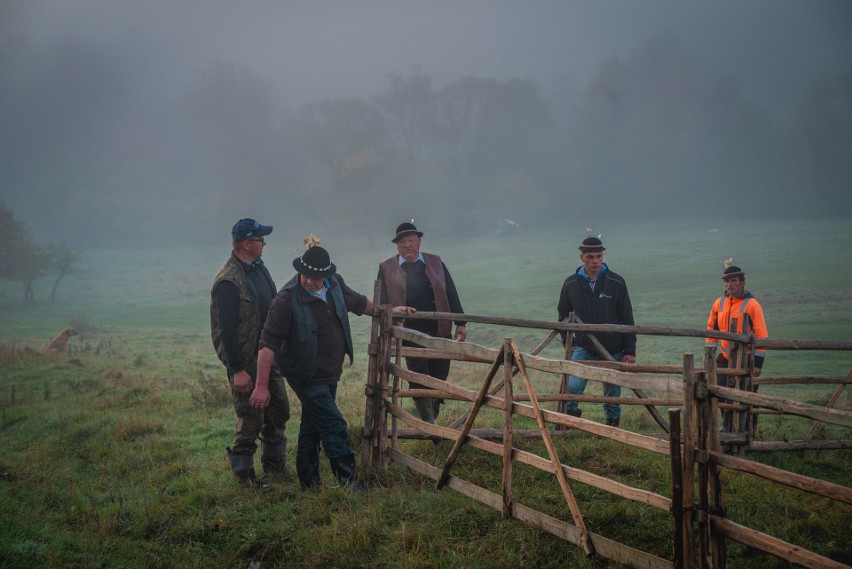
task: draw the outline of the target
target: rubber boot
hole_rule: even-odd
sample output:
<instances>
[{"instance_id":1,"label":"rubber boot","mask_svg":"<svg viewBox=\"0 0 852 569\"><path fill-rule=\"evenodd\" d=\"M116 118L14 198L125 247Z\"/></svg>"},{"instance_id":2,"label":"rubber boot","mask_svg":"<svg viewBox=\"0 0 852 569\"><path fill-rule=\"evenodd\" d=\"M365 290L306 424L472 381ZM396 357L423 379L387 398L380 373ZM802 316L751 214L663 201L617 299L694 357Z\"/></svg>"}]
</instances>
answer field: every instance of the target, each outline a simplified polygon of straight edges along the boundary
<instances>
[{"instance_id":1,"label":"rubber boot","mask_svg":"<svg viewBox=\"0 0 852 569\"><path fill-rule=\"evenodd\" d=\"M319 470L319 453L317 448L314 452L304 455L297 453L296 464L297 475L303 490L307 490L322 487L322 482Z\"/></svg>"},{"instance_id":2,"label":"rubber boot","mask_svg":"<svg viewBox=\"0 0 852 569\"><path fill-rule=\"evenodd\" d=\"M576 417L581 417L582 413L582 409L576 409L566 408L565 413L566 414Z\"/></svg>"},{"instance_id":3,"label":"rubber boot","mask_svg":"<svg viewBox=\"0 0 852 569\"><path fill-rule=\"evenodd\" d=\"M606 425L611 426L618 428L620 427L620 418L607 418L606 421Z\"/></svg>"},{"instance_id":4,"label":"rubber boot","mask_svg":"<svg viewBox=\"0 0 852 569\"><path fill-rule=\"evenodd\" d=\"M426 422L432 424L436 424L434 409L432 402L433 400L429 398L415 398L415 405L421 419Z\"/></svg>"},{"instance_id":5,"label":"rubber boot","mask_svg":"<svg viewBox=\"0 0 852 569\"><path fill-rule=\"evenodd\" d=\"M329 459L332 470L339 484L343 487L348 487L355 491L361 492L366 491L366 487L358 477L356 464L354 454L337 459Z\"/></svg>"},{"instance_id":6,"label":"rubber boot","mask_svg":"<svg viewBox=\"0 0 852 569\"><path fill-rule=\"evenodd\" d=\"M269 486L258 480L255 473L252 455L246 455L236 454L231 451L230 447L226 448L228 461L231 469L240 484L240 485L257 489L263 489Z\"/></svg>"},{"instance_id":7,"label":"rubber boot","mask_svg":"<svg viewBox=\"0 0 852 569\"><path fill-rule=\"evenodd\" d=\"M261 461L264 474L268 476L279 477L284 477L286 474L286 461L287 439L283 438L280 442L273 444L268 443L265 441L261 441Z\"/></svg>"},{"instance_id":8,"label":"rubber boot","mask_svg":"<svg viewBox=\"0 0 852 569\"><path fill-rule=\"evenodd\" d=\"M439 412L444 400L440 399L434 399L432 400L433 408L433 416L436 422L439 415Z\"/></svg>"}]
</instances>

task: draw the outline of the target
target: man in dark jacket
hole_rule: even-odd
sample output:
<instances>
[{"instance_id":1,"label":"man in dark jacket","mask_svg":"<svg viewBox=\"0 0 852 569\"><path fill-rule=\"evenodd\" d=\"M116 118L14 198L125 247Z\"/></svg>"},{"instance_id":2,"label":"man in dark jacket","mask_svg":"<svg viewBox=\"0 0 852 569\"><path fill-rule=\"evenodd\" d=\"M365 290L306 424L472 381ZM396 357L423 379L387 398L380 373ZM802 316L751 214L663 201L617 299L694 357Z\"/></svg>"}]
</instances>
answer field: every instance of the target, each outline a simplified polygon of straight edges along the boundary
<instances>
[{"instance_id":1,"label":"man in dark jacket","mask_svg":"<svg viewBox=\"0 0 852 569\"><path fill-rule=\"evenodd\" d=\"M266 237L274 227L263 225L253 219L245 218L238 221L232 228L232 254L216 277L212 288L210 310L212 340L218 356L227 369L237 421L232 447L226 449L231 469L242 484L257 487L265 485L257 480L253 464L253 456L257 448L256 439L261 438L261 460L265 474L284 474L287 442L285 428L290 414L288 397L282 376L276 370L269 381L270 403L264 413L252 408L249 399L256 376L257 347L260 331L276 291L276 286L261 259Z\"/></svg>"},{"instance_id":2,"label":"man in dark jacket","mask_svg":"<svg viewBox=\"0 0 852 569\"><path fill-rule=\"evenodd\" d=\"M337 385L341 377L344 357L348 355L351 363L353 355L352 337L349 325L348 311L360 315L372 311L372 302L346 285L325 249L306 240L310 249L292 262L297 274L282 289L274 299L260 338L258 360L258 380L250 401L256 409L264 409L270 398L267 382L272 364L276 362L303 406L296 458L296 469L302 487L306 489L319 486L321 482L319 471L319 450L321 445L329 460L333 473L340 484L358 490L365 489L358 478L354 453L347 443L347 424L336 404Z\"/></svg>"},{"instance_id":3,"label":"man in dark jacket","mask_svg":"<svg viewBox=\"0 0 852 569\"><path fill-rule=\"evenodd\" d=\"M438 255L420 252L422 234L414 224L406 222L398 226L392 242L396 244L398 254L381 261L377 278L381 283L381 304L389 303L406 311L447 312L463 314L463 309L453 280L446 266ZM450 321L406 319L403 326L436 337L456 339L463 342L466 337L466 326L464 321L456 321L455 335L451 335L452 326ZM443 380L449 376L450 360L406 357L406 363L409 370ZM443 400L430 398L415 398L415 405L422 420L434 424ZM423 389L422 385L410 383L411 389ZM417 346L410 342L403 342L407 346Z\"/></svg>"},{"instance_id":4,"label":"man in dark jacket","mask_svg":"<svg viewBox=\"0 0 852 569\"><path fill-rule=\"evenodd\" d=\"M558 317L560 321L573 312L586 324L608 324L635 325L626 283L621 276L611 271L603 260L604 246L598 237L587 237L579 247L582 265L564 282L558 303ZM636 343L636 334L596 333L596 337L616 361L635 363ZM587 335L577 333L571 357L572 361L595 360L604 359L598 352ZM607 425L620 426L621 406L617 404L603 404ZM568 393L578 395L583 394L587 383L586 379L574 376L568 376ZM604 397L620 397L621 387L604 382ZM582 413L576 401L568 401L566 413L579 417Z\"/></svg>"}]
</instances>

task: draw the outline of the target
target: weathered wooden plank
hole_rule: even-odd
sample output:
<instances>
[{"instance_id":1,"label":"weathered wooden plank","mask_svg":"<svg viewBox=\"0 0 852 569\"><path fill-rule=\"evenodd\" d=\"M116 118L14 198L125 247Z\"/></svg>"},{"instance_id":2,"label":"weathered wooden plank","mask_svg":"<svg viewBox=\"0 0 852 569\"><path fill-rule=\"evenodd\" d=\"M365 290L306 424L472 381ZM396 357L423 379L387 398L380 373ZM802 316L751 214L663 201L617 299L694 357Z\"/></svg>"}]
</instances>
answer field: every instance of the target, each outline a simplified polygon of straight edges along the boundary
<instances>
[{"instance_id":1,"label":"weathered wooden plank","mask_svg":"<svg viewBox=\"0 0 852 569\"><path fill-rule=\"evenodd\" d=\"M707 453L710 462L735 470L748 473L782 484L808 492L818 494L825 497L852 505L852 489L841 485L787 471L751 460L730 456L720 452L711 450Z\"/></svg>"},{"instance_id":2,"label":"weathered wooden plank","mask_svg":"<svg viewBox=\"0 0 852 569\"><path fill-rule=\"evenodd\" d=\"M767 395L762 395L719 386L709 385L708 390L718 397L771 409L789 414L805 417L847 427L852 427L852 412L832 409L810 404Z\"/></svg>"},{"instance_id":3,"label":"weathered wooden plank","mask_svg":"<svg viewBox=\"0 0 852 569\"><path fill-rule=\"evenodd\" d=\"M845 439L839 440L784 441L753 441L749 446L749 450L767 452L783 450L788 451L821 450L836 450L852 448L852 440Z\"/></svg>"},{"instance_id":4,"label":"weathered wooden plank","mask_svg":"<svg viewBox=\"0 0 852 569\"><path fill-rule=\"evenodd\" d=\"M608 492L626 499L646 504L664 511L670 511L672 501L668 498L652 492L623 484L581 469L562 465L565 475L570 479ZM405 423L411 425L416 425L418 430L427 436L455 440L459 433L456 429L426 423L399 407L393 406L388 410ZM513 456L515 460L546 472L556 473L554 465L548 459L529 452L513 448ZM502 457L503 446L479 436L477 429L472 429L469 434L467 443L470 447ZM487 431L494 435L492 438L500 438L502 431L491 429ZM513 436L523 432L540 435L540 431L520 431L514 430ZM548 431L555 436L564 435L570 433L565 431Z\"/></svg>"},{"instance_id":5,"label":"weathered wooden plank","mask_svg":"<svg viewBox=\"0 0 852 569\"><path fill-rule=\"evenodd\" d=\"M653 326L634 326L611 324L585 324L566 322L546 321L518 318L471 314L467 313L463 314L436 312L419 312L412 314L406 314L405 318L429 320L462 320L469 322L526 328L551 329L562 331L587 332L622 333L671 336L726 339L737 342L748 343L750 336L745 334L697 329L687 329Z\"/></svg>"},{"instance_id":6,"label":"weathered wooden plank","mask_svg":"<svg viewBox=\"0 0 852 569\"><path fill-rule=\"evenodd\" d=\"M542 410L542 414L547 422L561 425L625 443L635 447L662 454L668 455L668 442L656 438L639 434L549 410ZM433 378L427 375L416 373L395 364L392 368L393 373L407 380L455 395L466 401L473 401L475 397L475 392L456 385ZM513 403L513 412L526 417L535 418L535 413L530 406L519 403ZM489 395L485 400L484 405L492 408L504 409L505 403L502 397Z\"/></svg>"},{"instance_id":7,"label":"weathered wooden plank","mask_svg":"<svg viewBox=\"0 0 852 569\"><path fill-rule=\"evenodd\" d=\"M764 376L754 379L755 385L774 385L797 384L847 384L852 383L852 379L848 376L773 376L763 377Z\"/></svg>"},{"instance_id":8,"label":"weathered wooden plank","mask_svg":"<svg viewBox=\"0 0 852 569\"><path fill-rule=\"evenodd\" d=\"M849 566L805 549L718 516L710 515L710 521L715 531L720 532L727 538L771 554L792 563L811 569L851 569Z\"/></svg>"},{"instance_id":9,"label":"weathered wooden plank","mask_svg":"<svg viewBox=\"0 0 852 569\"><path fill-rule=\"evenodd\" d=\"M555 374L566 374L579 376L594 381L613 383L629 389L637 389L668 392L675 394L682 394L682 380L675 378L643 373L629 373L587 365L581 362L558 360L525 354L523 354L528 368ZM421 333L394 326L393 331L395 337L421 344L430 348L441 349L454 356L473 355L493 361L499 351L467 342L461 343L446 339L431 337Z\"/></svg>"},{"instance_id":10,"label":"weathered wooden plank","mask_svg":"<svg viewBox=\"0 0 852 569\"><path fill-rule=\"evenodd\" d=\"M537 395L539 402L562 401L573 401L595 403L615 403L623 405L643 405L679 406L683 404L681 399L654 398L642 399L614 397L607 397L592 395L552 394ZM467 400L450 394L431 389L402 389L397 392L398 397L408 398L421 397L428 397L452 400ZM513 395L513 401L530 401L529 395L518 393Z\"/></svg>"}]
</instances>

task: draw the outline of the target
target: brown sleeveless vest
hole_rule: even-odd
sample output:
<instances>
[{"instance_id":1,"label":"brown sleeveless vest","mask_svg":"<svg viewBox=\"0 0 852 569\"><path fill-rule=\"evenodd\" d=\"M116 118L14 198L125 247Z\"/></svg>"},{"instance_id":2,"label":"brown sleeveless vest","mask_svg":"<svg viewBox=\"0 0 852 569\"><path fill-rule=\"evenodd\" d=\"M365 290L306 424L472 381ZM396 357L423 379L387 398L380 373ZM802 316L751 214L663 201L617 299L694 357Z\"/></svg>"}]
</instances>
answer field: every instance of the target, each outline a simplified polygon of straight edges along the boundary
<instances>
[{"instance_id":1,"label":"brown sleeveless vest","mask_svg":"<svg viewBox=\"0 0 852 569\"><path fill-rule=\"evenodd\" d=\"M394 255L381 262L380 266L387 291L389 303L393 306L401 306L406 304L406 273L399 264L398 255ZM423 253L426 268L425 273L432 287L435 297L436 312L450 312L450 307L446 289L446 282L442 263L439 256L427 253ZM447 337L451 336L452 323L448 320L437 320L438 330L438 336Z\"/></svg>"}]
</instances>

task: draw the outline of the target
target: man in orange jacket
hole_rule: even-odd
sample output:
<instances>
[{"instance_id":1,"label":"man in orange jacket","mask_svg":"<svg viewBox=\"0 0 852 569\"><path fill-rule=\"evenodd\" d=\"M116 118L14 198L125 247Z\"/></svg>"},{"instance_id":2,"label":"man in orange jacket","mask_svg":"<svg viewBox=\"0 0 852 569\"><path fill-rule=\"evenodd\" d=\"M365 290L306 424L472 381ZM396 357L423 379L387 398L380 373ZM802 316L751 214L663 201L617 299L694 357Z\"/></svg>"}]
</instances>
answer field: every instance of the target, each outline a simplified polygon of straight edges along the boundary
<instances>
[{"instance_id":1,"label":"man in orange jacket","mask_svg":"<svg viewBox=\"0 0 852 569\"><path fill-rule=\"evenodd\" d=\"M764 339L768 337L767 329L762 309L760 305L750 292L745 290L745 274L740 267L730 266L724 272L722 277L725 284L725 293L713 303L707 325L707 329L746 334L753 332L756 339ZM718 340L714 338L707 338L705 345L709 347L719 347L719 355L716 361L720 367L729 367L731 346L728 340ZM765 357L765 349L756 349L754 355L755 367L753 375L758 378L761 373ZM732 328L733 320L737 324Z\"/></svg>"},{"instance_id":2,"label":"man in orange jacket","mask_svg":"<svg viewBox=\"0 0 852 569\"><path fill-rule=\"evenodd\" d=\"M753 332L756 339L766 339L768 334L761 306L749 291L745 291L745 274L740 267L731 266L724 270L722 278L725 284L725 292L712 306L706 329L746 334ZM720 348L716 363L720 367L730 367L731 341L706 338L706 346ZM760 377L765 358L765 349L756 349L754 355L754 364L753 377ZM732 411L723 412L723 429L727 431L732 429ZM726 376L717 376L717 384L727 385ZM756 428L757 416L755 413L752 417L752 429ZM752 390L757 391L756 384Z\"/></svg>"}]
</instances>

